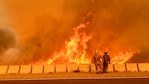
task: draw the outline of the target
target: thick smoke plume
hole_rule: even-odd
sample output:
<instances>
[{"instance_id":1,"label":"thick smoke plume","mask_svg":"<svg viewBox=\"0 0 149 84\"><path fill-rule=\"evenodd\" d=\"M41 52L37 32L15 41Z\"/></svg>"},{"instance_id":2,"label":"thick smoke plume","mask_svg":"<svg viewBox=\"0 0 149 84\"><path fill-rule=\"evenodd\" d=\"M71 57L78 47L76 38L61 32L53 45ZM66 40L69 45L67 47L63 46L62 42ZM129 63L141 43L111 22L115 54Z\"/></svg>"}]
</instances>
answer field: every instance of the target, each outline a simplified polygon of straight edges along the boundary
<instances>
[{"instance_id":1,"label":"thick smoke plume","mask_svg":"<svg viewBox=\"0 0 149 84\"><path fill-rule=\"evenodd\" d=\"M148 21L149 23L149 1L145 0L94 0L94 5L92 5L92 0L3 0L3 8L5 8L5 11L0 11L5 13L5 21L6 19L5 25L9 25L15 31L18 42L16 46L15 46L17 50L11 50L19 54L12 56L16 59L6 63L14 64L26 64L31 63L37 61L41 61L45 60L55 51L59 51L64 44L65 40L68 40L71 35L73 31L73 27L79 24L81 19L88 11L93 10L93 16L91 22L91 24L87 30L87 32L93 34L93 38L88 44L90 49L88 50L92 51L92 49L99 49L107 47L115 52L121 49L140 49L143 54L139 56L144 56L144 57L148 55L147 51L149 47L149 40L148 36L149 32L148 26L149 27ZM4 42L8 42L12 43L14 42L8 41L6 38ZM0 60L2 60L6 57L2 55L0 56L4 57ZM0 18L4 16L1 14ZM0 45L3 45L2 42Z\"/></svg>"}]
</instances>

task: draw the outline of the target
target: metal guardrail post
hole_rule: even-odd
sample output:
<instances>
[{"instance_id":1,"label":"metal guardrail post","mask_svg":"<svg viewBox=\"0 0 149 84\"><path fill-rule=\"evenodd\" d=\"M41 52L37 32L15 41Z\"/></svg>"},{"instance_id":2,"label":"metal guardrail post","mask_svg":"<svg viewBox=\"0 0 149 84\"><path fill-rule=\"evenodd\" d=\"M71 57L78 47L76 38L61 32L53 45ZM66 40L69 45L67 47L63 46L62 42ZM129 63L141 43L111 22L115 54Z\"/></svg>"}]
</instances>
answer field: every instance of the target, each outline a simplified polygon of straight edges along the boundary
<instances>
[{"instance_id":1,"label":"metal guardrail post","mask_svg":"<svg viewBox=\"0 0 149 84\"><path fill-rule=\"evenodd\" d=\"M89 72L91 72L91 64L89 64Z\"/></svg>"},{"instance_id":2,"label":"metal guardrail post","mask_svg":"<svg viewBox=\"0 0 149 84\"><path fill-rule=\"evenodd\" d=\"M20 64L19 67L18 74L20 74L21 66Z\"/></svg>"},{"instance_id":3,"label":"metal guardrail post","mask_svg":"<svg viewBox=\"0 0 149 84\"><path fill-rule=\"evenodd\" d=\"M7 65L7 67L6 74L7 74L9 69L9 65Z\"/></svg>"},{"instance_id":4,"label":"metal guardrail post","mask_svg":"<svg viewBox=\"0 0 149 84\"><path fill-rule=\"evenodd\" d=\"M31 67L30 74L32 74L32 64Z\"/></svg>"},{"instance_id":5,"label":"metal guardrail post","mask_svg":"<svg viewBox=\"0 0 149 84\"><path fill-rule=\"evenodd\" d=\"M68 72L68 66L67 68L68 64L66 64L66 72Z\"/></svg>"},{"instance_id":6,"label":"metal guardrail post","mask_svg":"<svg viewBox=\"0 0 149 84\"><path fill-rule=\"evenodd\" d=\"M43 69L42 70L42 75L44 72L44 67L45 69L44 65L42 65Z\"/></svg>"},{"instance_id":7,"label":"metal guardrail post","mask_svg":"<svg viewBox=\"0 0 149 84\"><path fill-rule=\"evenodd\" d=\"M125 62L125 71L128 72L127 65Z\"/></svg>"},{"instance_id":8,"label":"metal guardrail post","mask_svg":"<svg viewBox=\"0 0 149 84\"><path fill-rule=\"evenodd\" d=\"M113 64L113 72L116 72L115 68L115 64Z\"/></svg>"},{"instance_id":9,"label":"metal guardrail post","mask_svg":"<svg viewBox=\"0 0 149 84\"><path fill-rule=\"evenodd\" d=\"M56 74L56 64L54 64L54 71Z\"/></svg>"},{"instance_id":10,"label":"metal guardrail post","mask_svg":"<svg viewBox=\"0 0 149 84\"><path fill-rule=\"evenodd\" d=\"M139 65L137 62L137 68L138 72L140 72Z\"/></svg>"}]
</instances>

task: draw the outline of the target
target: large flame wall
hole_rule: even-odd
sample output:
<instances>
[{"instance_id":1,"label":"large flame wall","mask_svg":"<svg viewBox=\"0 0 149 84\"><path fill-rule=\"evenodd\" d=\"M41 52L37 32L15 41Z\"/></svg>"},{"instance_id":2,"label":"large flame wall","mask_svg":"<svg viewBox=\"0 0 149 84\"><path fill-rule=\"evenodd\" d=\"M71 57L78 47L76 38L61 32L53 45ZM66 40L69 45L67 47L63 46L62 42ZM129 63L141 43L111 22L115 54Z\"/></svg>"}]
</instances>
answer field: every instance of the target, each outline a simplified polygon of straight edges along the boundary
<instances>
[{"instance_id":1,"label":"large flame wall","mask_svg":"<svg viewBox=\"0 0 149 84\"><path fill-rule=\"evenodd\" d=\"M41 0L1 0L0 15L1 27L9 29L9 28L14 30L15 34L14 38L17 38L17 44L15 47L10 46L11 50L6 51L1 55L0 60L0 64L25 64L43 61L45 61L52 56L54 52L60 52L65 46L65 42L70 40L70 38L73 34L73 28L79 25L82 18L92 9L93 13L89 24L85 31L87 35L92 34L93 35L92 39L87 42L88 47L85 51L91 56L96 48L100 51L104 51L104 50L108 51L111 56L115 56L114 60L121 59L131 55L129 58L139 49L143 54L141 54L141 60L147 59L149 42L148 35L148 31L149 31L148 27L149 17L148 7L149 3L147 0L70 0ZM120 58L121 54L125 55ZM128 59L124 60L127 61Z\"/></svg>"}]
</instances>

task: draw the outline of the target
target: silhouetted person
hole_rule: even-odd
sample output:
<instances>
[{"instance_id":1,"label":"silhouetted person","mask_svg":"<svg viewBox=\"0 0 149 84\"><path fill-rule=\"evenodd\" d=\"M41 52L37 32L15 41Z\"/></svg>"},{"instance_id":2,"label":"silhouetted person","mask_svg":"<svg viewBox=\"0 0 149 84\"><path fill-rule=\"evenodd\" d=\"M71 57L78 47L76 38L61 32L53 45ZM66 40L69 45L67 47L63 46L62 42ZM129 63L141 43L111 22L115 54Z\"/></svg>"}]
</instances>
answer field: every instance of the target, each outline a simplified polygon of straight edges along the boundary
<instances>
[{"instance_id":1,"label":"silhouetted person","mask_svg":"<svg viewBox=\"0 0 149 84\"><path fill-rule=\"evenodd\" d=\"M103 61L101 56L99 55L97 50L96 50L94 55L92 59L92 61L95 65L97 75L98 74L103 72Z\"/></svg>"},{"instance_id":2,"label":"silhouetted person","mask_svg":"<svg viewBox=\"0 0 149 84\"><path fill-rule=\"evenodd\" d=\"M110 57L106 51L103 56L103 71L104 73L107 72L108 66L109 63L110 65Z\"/></svg>"}]
</instances>

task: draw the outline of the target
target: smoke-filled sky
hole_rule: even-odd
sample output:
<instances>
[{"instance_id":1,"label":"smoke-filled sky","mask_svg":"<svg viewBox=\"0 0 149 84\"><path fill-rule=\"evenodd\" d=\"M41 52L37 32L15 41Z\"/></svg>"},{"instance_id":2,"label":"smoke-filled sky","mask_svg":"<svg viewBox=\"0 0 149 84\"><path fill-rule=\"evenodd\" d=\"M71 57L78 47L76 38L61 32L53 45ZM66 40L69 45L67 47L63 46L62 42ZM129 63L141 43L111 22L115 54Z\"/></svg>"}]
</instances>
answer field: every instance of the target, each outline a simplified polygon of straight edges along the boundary
<instances>
[{"instance_id":1,"label":"smoke-filled sky","mask_svg":"<svg viewBox=\"0 0 149 84\"><path fill-rule=\"evenodd\" d=\"M90 48L95 49L105 47L109 47L114 50L125 49L137 49L135 48L141 49L144 56L148 55L149 43L149 37L148 39L149 31L149 1L147 0L0 0L0 28L1 26L0 32L5 31L4 29L13 31L12 35L6 35L11 37L7 38L9 39L5 39L4 34L0 34L0 38L4 37L1 42L1 46L4 42L5 45L10 47L0 46L0 50L3 50L0 57L0 64L26 64L32 61L37 61L41 59L44 60L54 52L60 50L64 46L65 40L68 40L71 35L73 31L73 27L77 26L80 22L82 17L88 13L91 9L93 12L91 23L86 32L93 34L92 40L90 40L89 45ZM92 1L95 1L93 6ZM10 34L8 30L7 32ZM8 60L4 59L8 58ZM13 54L8 53L14 53Z\"/></svg>"}]
</instances>

